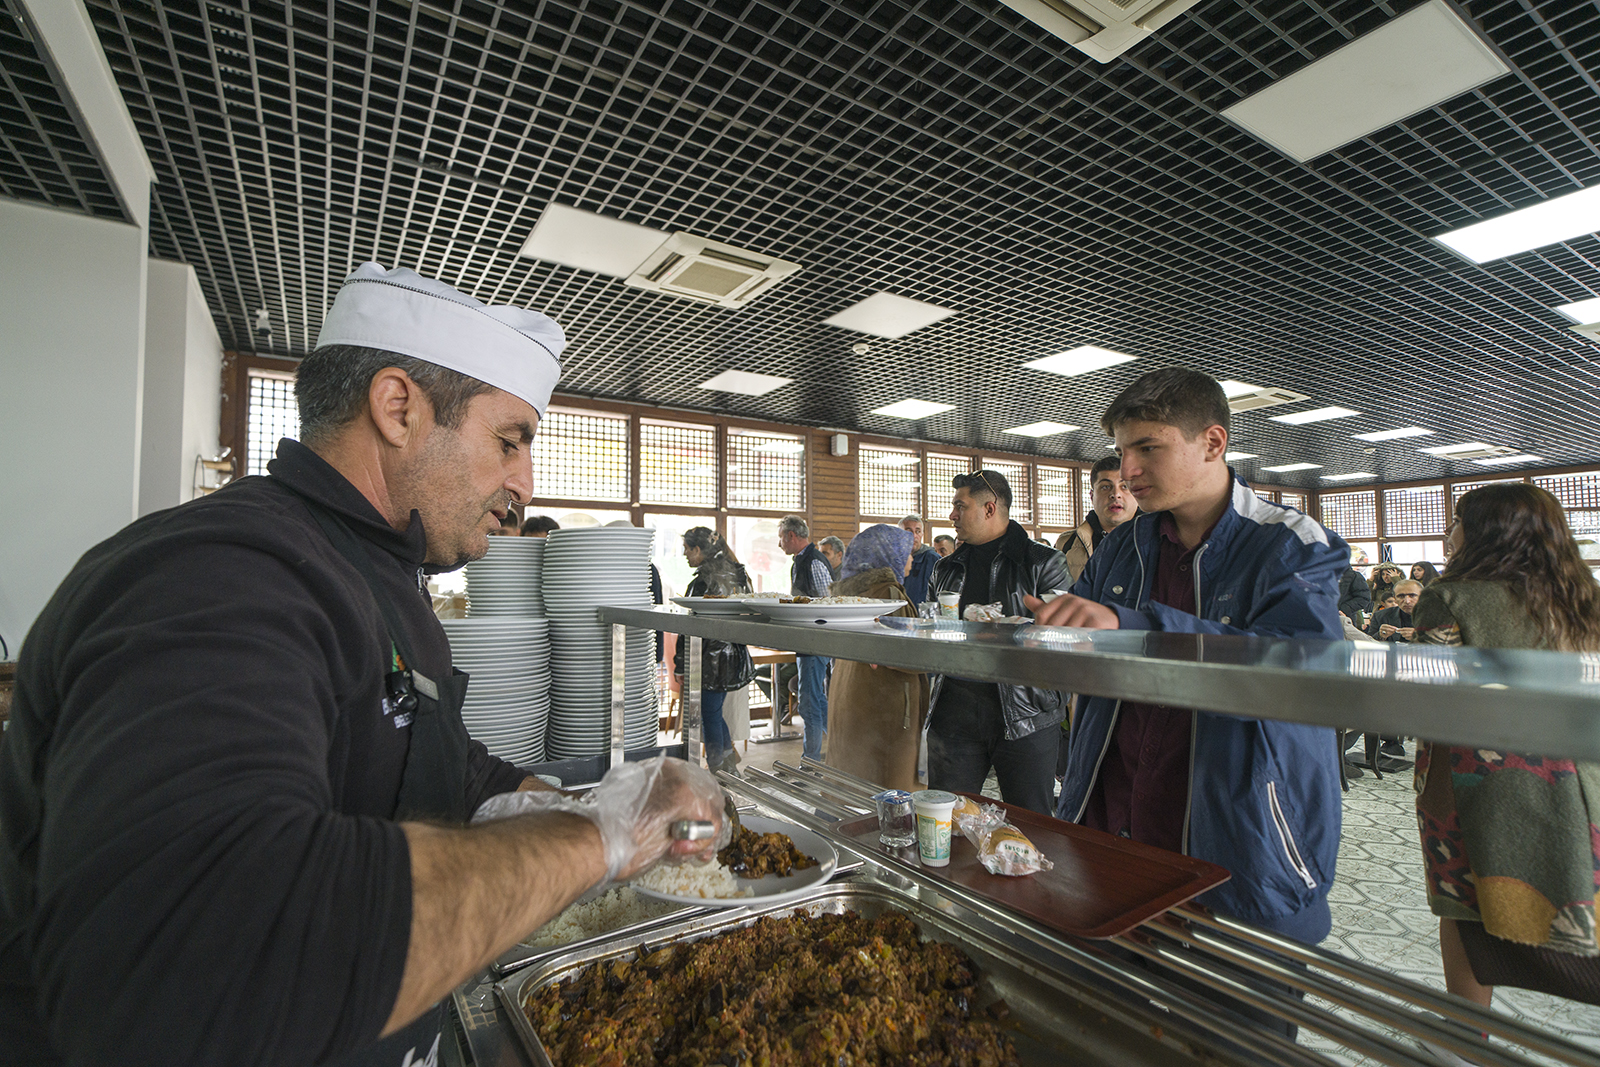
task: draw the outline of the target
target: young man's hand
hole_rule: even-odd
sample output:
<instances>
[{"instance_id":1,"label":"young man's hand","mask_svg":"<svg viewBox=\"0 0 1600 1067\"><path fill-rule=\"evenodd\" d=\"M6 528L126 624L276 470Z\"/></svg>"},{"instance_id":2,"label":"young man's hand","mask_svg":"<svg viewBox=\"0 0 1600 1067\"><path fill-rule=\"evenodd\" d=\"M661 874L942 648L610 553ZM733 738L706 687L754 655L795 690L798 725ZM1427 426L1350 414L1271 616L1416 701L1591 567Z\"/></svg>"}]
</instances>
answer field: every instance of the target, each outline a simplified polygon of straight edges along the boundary
<instances>
[{"instance_id":1,"label":"young man's hand","mask_svg":"<svg viewBox=\"0 0 1600 1067\"><path fill-rule=\"evenodd\" d=\"M1065 593L1048 603L1031 596L1024 596L1024 604L1033 614L1036 622L1047 625L1096 629L1120 629L1120 621L1116 611L1094 601Z\"/></svg>"}]
</instances>

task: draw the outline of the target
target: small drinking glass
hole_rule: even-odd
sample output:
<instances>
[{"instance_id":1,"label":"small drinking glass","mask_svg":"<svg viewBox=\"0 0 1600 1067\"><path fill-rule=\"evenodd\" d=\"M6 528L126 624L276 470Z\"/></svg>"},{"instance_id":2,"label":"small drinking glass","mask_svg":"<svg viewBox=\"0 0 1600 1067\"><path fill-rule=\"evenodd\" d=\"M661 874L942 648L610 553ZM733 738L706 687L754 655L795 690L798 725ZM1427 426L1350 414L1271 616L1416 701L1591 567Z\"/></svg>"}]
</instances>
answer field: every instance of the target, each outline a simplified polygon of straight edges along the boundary
<instances>
[{"instance_id":1,"label":"small drinking glass","mask_svg":"<svg viewBox=\"0 0 1600 1067\"><path fill-rule=\"evenodd\" d=\"M901 790L888 790L874 796L879 825L879 843L887 847L902 848L914 844L916 839L915 821L911 793Z\"/></svg>"}]
</instances>

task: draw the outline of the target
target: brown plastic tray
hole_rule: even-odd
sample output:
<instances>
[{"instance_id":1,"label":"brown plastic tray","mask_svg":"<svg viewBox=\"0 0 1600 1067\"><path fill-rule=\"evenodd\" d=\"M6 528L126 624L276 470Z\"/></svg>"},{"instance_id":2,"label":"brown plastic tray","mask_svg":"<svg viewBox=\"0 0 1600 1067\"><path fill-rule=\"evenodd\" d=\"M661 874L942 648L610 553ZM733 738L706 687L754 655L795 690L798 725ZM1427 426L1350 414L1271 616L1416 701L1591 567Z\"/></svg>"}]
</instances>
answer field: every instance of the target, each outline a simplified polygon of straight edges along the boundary
<instances>
[{"instance_id":1,"label":"brown plastic tray","mask_svg":"<svg viewBox=\"0 0 1600 1067\"><path fill-rule=\"evenodd\" d=\"M1008 817L1055 866L1050 870L1019 878L989 874L978 861L976 849L958 830L952 833L952 859L947 867L925 867L925 871L960 885L1055 930L1086 939L1112 938L1230 879L1230 872L1218 865L1077 825L973 794L963 794L980 803L997 805L1006 811ZM902 857L915 857L915 849L890 851L877 843L878 825L874 815L838 824L837 831L868 847Z\"/></svg>"}]
</instances>

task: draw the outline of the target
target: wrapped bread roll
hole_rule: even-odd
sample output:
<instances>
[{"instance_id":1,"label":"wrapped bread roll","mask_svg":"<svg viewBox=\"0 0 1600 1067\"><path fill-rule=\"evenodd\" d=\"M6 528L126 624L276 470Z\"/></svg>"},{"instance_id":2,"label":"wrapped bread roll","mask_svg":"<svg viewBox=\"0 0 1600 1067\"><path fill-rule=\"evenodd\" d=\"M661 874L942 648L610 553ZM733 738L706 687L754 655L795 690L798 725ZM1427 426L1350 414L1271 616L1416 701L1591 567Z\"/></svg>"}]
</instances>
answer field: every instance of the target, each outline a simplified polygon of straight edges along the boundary
<instances>
[{"instance_id":1,"label":"wrapped bread roll","mask_svg":"<svg viewBox=\"0 0 1600 1067\"><path fill-rule=\"evenodd\" d=\"M1053 863L1046 857L1014 826L1008 822L1002 809L991 805L979 805L967 798L959 797L952 815L952 822L977 850L980 862L993 875L1022 876L1053 868Z\"/></svg>"}]
</instances>

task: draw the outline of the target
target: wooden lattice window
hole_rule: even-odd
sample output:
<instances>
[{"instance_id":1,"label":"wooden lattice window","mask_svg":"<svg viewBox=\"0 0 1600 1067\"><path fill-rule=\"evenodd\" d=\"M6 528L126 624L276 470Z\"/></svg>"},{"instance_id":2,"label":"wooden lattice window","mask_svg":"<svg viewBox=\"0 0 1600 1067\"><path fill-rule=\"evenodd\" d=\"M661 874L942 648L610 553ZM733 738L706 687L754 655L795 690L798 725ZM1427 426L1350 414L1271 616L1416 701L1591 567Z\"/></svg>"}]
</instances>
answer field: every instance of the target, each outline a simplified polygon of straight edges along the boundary
<instances>
[{"instance_id":1,"label":"wooden lattice window","mask_svg":"<svg viewBox=\"0 0 1600 1067\"><path fill-rule=\"evenodd\" d=\"M982 460L982 469L997 471L1009 481L1013 497L1010 509L1010 518L1025 527L1032 526L1032 498L1031 465L990 459Z\"/></svg>"},{"instance_id":2,"label":"wooden lattice window","mask_svg":"<svg viewBox=\"0 0 1600 1067\"><path fill-rule=\"evenodd\" d=\"M1567 508L1600 508L1600 472L1536 477L1532 483L1549 491Z\"/></svg>"},{"instance_id":3,"label":"wooden lattice window","mask_svg":"<svg viewBox=\"0 0 1600 1067\"><path fill-rule=\"evenodd\" d=\"M734 429L729 431L727 441L727 481L729 508L798 512L805 507L805 440L797 435L752 430Z\"/></svg>"},{"instance_id":4,"label":"wooden lattice window","mask_svg":"<svg viewBox=\"0 0 1600 1067\"><path fill-rule=\"evenodd\" d=\"M952 480L956 475L970 473L972 466L969 457L930 453L925 458L925 471L928 489L928 506L930 513L947 516L951 510L950 506L953 493Z\"/></svg>"},{"instance_id":5,"label":"wooden lattice window","mask_svg":"<svg viewBox=\"0 0 1600 1067\"><path fill-rule=\"evenodd\" d=\"M1384 489L1384 523L1386 536L1443 535L1447 525L1444 493L1441 486L1425 486L1427 487Z\"/></svg>"},{"instance_id":6,"label":"wooden lattice window","mask_svg":"<svg viewBox=\"0 0 1600 1067\"><path fill-rule=\"evenodd\" d=\"M548 498L627 502L629 494L630 455L628 417L621 415L579 411L551 407L541 421L532 446L534 496Z\"/></svg>"},{"instance_id":7,"label":"wooden lattice window","mask_svg":"<svg viewBox=\"0 0 1600 1067\"><path fill-rule=\"evenodd\" d=\"M1376 507L1376 495L1371 489L1336 493L1323 493L1320 497L1323 524L1349 541L1356 540L1371 540L1377 538Z\"/></svg>"},{"instance_id":8,"label":"wooden lattice window","mask_svg":"<svg viewBox=\"0 0 1600 1067\"><path fill-rule=\"evenodd\" d=\"M1305 513L1309 512L1309 495L1305 493L1285 490L1279 493L1279 503Z\"/></svg>"},{"instance_id":9,"label":"wooden lattice window","mask_svg":"<svg viewBox=\"0 0 1600 1067\"><path fill-rule=\"evenodd\" d=\"M685 424L640 420L640 498L642 503L713 508L717 503L717 452L715 427L699 424Z\"/></svg>"},{"instance_id":10,"label":"wooden lattice window","mask_svg":"<svg viewBox=\"0 0 1600 1067\"><path fill-rule=\"evenodd\" d=\"M1039 465L1037 469L1039 484L1039 526L1062 531L1077 524L1076 509L1079 505L1080 487L1080 472L1074 468L1062 468Z\"/></svg>"},{"instance_id":11,"label":"wooden lattice window","mask_svg":"<svg viewBox=\"0 0 1600 1067\"><path fill-rule=\"evenodd\" d=\"M898 522L905 514L920 513L923 483L920 456L916 452L862 445L858 453L858 510L861 515L886 517Z\"/></svg>"},{"instance_id":12,"label":"wooden lattice window","mask_svg":"<svg viewBox=\"0 0 1600 1067\"><path fill-rule=\"evenodd\" d=\"M248 398L246 475L263 475L267 474L267 464L275 455L279 439L285 437L299 439L298 405L294 393L294 375L290 373L252 368L248 372L249 394Z\"/></svg>"}]
</instances>

